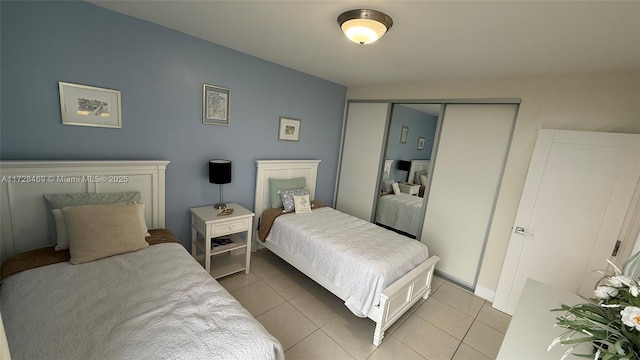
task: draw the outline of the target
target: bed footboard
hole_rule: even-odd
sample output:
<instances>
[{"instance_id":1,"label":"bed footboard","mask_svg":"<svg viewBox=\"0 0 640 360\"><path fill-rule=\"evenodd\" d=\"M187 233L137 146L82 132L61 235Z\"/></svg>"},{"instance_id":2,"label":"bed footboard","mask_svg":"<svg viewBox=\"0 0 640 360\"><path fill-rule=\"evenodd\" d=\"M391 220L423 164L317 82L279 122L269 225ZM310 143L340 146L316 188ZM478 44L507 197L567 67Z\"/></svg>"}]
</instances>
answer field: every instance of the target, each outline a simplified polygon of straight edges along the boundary
<instances>
[{"instance_id":1,"label":"bed footboard","mask_svg":"<svg viewBox=\"0 0 640 360\"><path fill-rule=\"evenodd\" d=\"M374 346L379 346L384 336L384 332L412 306L422 297L425 299L431 294L431 284L435 266L440 259L437 255L431 257L388 287L382 291L377 318L373 319L376 323L373 342Z\"/></svg>"}]
</instances>

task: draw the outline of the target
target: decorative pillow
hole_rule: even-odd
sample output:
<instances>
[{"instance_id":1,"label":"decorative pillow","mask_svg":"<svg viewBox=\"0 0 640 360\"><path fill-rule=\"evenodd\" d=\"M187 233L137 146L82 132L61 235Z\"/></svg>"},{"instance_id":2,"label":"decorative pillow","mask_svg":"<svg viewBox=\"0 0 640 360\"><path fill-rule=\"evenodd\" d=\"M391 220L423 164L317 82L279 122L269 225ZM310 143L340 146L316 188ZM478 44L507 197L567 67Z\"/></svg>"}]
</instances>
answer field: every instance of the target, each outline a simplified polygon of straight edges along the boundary
<instances>
[{"instance_id":1,"label":"decorative pillow","mask_svg":"<svg viewBox=\"0 0 640 360\"><path fill-rule=\"evenodd\" d=\"M60 251L69 249L69 242L67 234L66 227L64 220L64 216L61 209L53 209L52 212L55 220L57 236L57 243L55 247L55 251ZM139 221L144 233L145 237L151 237L147 227L144 213L145 205L142 203L138 205Z\"/></svg>"},{"instance_id":2,"label":"decorative pillow","mask_svg":"<svg viewBox=\"0 0 640 360\"><path fill-rule=\"evenodd\" d=\"M309 195L307 194L305 195L294 195L295 213L298 214L306 213L310 213L312 212L311 207L311 203L309 199Z\"/></svg>"},{"instance_id":3,"label":"decorative pillow","mask_svg":"<svg viewBox=\"0 0 640 360\"><path fill-rule=\"evenodd\" d=\"M424 186L428 185L427 184L427 176L425 175L420 175L420 184Z\"/></svg>"},{"instance_id":4,"label":"decorative pillow","mask_svg":"<svg viewBox=\"0 0 640 360\"><path fill-rule=\"evenodd\" d=\"M150 237L151 235L148 230L145 217L145 204L143 203L138 203L139 220L145 237Z\"/></svg>"},{"instance_id":5,"label":"decorative pillow","mask_svg":"<svg viewBox=\"0 0 640 360\"><path fill-rule=\"evenodd\" d=\"M421 184L420 177L422 175L427 175L428 171L429 170L424 169L422 170L415 171L414 176L414 183L417 184Z\"/></svg>"},{"instance_id":6,"label":"decorative pillow","mask_svg":"<svg viewBox=\"0 0 640 360\"><path fill-rule=\"evenodd\" d=\"M297 177L299 178L283 179L279 179L269 178L269 193L271 205L272 208L277 208L283 206L279 192L281 190L287 190L305 188L306 186L306 179L303 177Z\"/></svg>"},{"instance_id":7,"label":"decorative pillow","mask_svg":"<svg viewBox=\"0 0 640 360\"><path fill-rule=\"evenodd\" d=\"M385 179L383 180L382 181L382 192L387 193L393 192L392 185L394 182L394 180L389 179Z\"/></svg>"},{"instance_id":8,"label":"decorative pillow","mask_svg":"<svg viewBox=\"0 0 640 360\"><path fill-rule=\"evenodd\" d=\"M392 185L393 192L395 195L399 195L400 193L400 191L399 186L397 182L394 182Z\"/></svg>"},{"instance_id":9,"label":"decorative pillow","mask_svg":"<svg viewBox=\"0 0 640 360\"><path fill-rule=\"evenodd\" d=\"M57 251L67 250L69 248L69 244L66 231L66 227L64 222L64 218L61 209L53 209L52 211L54 218L56 227L57 241L54 249Z\"/></svg>"},{"instance_id":10,"label":"decorative pillow","mask_svg":"<svg viewBox=\"0 0 640 360\"><path fill-rule=\"evenodd\" d=\"M53 216L52 210L71 206L84 205L97 205L119 203L133 201L140 202L140 192L134 191L132 192L102 193L78 193L56 194L45 194L44 197L47 210L48 220L48 228L50 241L54 244L57 242L57 233L55 220Z\"/></svg>"},{"instance_id":11,"label":"decorative pillow","mask_svg":"<svg viewBox=\"0 0 640 360\"><path fill-rule=\"evenodd\" d=\"M67 207L62 209L69 242L70 260L71 264L79 264L118 254L136 251L149 246L142 232L138 207L135 202L104 205L86 205Z\"/></svg>"},{"instance_id":12,"label":"decorative pillow","mask_svg":"<svg viewBox=\"0 0 640 360\"><path fill-rule=\"evenodd\" d=\"M283 208L284 208L283 212L287 213L292 211L295 209L294 196L297 195L309 195L309 191L305 188L298 188L300 189L284 190L280 190L279 192L281 199Z\"/></svg>"}]
</instances>

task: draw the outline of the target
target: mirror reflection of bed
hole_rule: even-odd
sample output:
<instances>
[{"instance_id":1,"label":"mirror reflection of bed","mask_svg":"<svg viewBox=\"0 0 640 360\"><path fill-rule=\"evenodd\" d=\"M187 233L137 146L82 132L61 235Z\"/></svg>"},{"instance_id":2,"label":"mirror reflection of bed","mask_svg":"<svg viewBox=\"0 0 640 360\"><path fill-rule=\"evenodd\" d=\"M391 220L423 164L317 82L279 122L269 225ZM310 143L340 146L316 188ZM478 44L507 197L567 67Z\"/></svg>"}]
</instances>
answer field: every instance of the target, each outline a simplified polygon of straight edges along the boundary
<instances>
[{"instance_id":1,"label":"mirror reflection of bed","mask_svg":"<svg viewBox=\"0 0 640 360\"><path fill-rule=\"evenodd\" d=\"M431 154L433 146L441 104L394 104L392 111L388 134L384 166L380 175L380 195L375 205L375 223L381 226L415 239L419 233L424 222L425 192L428 187Z\"/></svg>"}]
</instances>

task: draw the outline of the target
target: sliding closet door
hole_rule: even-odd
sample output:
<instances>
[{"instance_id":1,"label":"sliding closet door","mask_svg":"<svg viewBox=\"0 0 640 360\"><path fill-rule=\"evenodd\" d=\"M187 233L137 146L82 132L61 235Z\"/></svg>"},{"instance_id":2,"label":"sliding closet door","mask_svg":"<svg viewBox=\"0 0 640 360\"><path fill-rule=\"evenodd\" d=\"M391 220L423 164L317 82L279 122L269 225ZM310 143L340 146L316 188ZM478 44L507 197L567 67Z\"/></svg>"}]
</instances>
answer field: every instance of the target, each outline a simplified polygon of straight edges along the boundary
<instances>
[{"instance_id":1,"label":"sliding closet door","mask_svg":"<svg viewBox=\"0 0 640 360\"><path fill-rule=\"evenodd\" d=\"M377 186L389 107L389 103L350 103L347 114L340 169L336 203L336 209L367 221L371 221L375 196L378 196Z\"/></svg>"},{"instance_id":2,"label":"sliding closet door","mask_svg":"<svg viewBox=\"0 0 640 360\"><path fill-rule=\"evenodd\" d=\"M478 271L500 183L517 110L517 104L447 104L445 108L429 193L421 241L429 247L431 253L441 257L437 268L439 272L471 288L475 286Z\"/></svg>"}]
</instances>

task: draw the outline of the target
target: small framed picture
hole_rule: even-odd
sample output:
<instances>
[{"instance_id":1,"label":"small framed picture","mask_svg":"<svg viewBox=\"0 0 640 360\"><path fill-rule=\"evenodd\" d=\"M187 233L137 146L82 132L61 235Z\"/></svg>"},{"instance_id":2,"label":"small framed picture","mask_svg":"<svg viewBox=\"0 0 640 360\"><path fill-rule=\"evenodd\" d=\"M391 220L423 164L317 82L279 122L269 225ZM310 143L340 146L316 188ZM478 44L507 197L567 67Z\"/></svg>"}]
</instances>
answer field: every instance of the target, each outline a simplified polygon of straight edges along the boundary
<instances>
[{"instance_id":1,"label":"small framed picture","mask_svg":"<svg viewBox=\"0 0 640 360\"><path fill-rule=\"evenodd\" d=\"M278 138L279 141L299 141L300 132L301 120L299 119L284 117L280 117L279 123Z\"/></svg>"},{"instance_id":2,"label":"small framed picture","mask_svg":"<svg viewBox=\"0 0 640 360\"><path fill-rule=\"evenodd\" d=\"M402 126L401 130L400 139L400 144L406 144L407 142L409 127L407 126Z\"/></svg>"},{"instance_id":3,"label":"small framed picture","mask_svg":"<svg viewBox=\"0 0 640 360\"><path fill-rule=\"evenodd\" d=\"M122 128L121 109L121 91L63 82L59 82L59 90L62 124L67 125L115 128Z\"/></svg>"},{"instance_id":4,"label":"small framed picture","mask_svg":"<svg viewBox=\"0 0 640 360\"><path fill-rule=\"evenodd\" d=\"M424 150L426 141L426 138L422 137L420 137L418 138L417 149L420 150Z\"/></svg>"},{"instance_id":5,"label":"small framed picture","mask_svg":"<svg viewBox=\"0 0 640 360\"><path fill-rule=\"evenodd\" d=\"M230 89L207 84L203 84L203 124L219 125L228 126L230 118Z\"/></svg>"}]
</instances>

